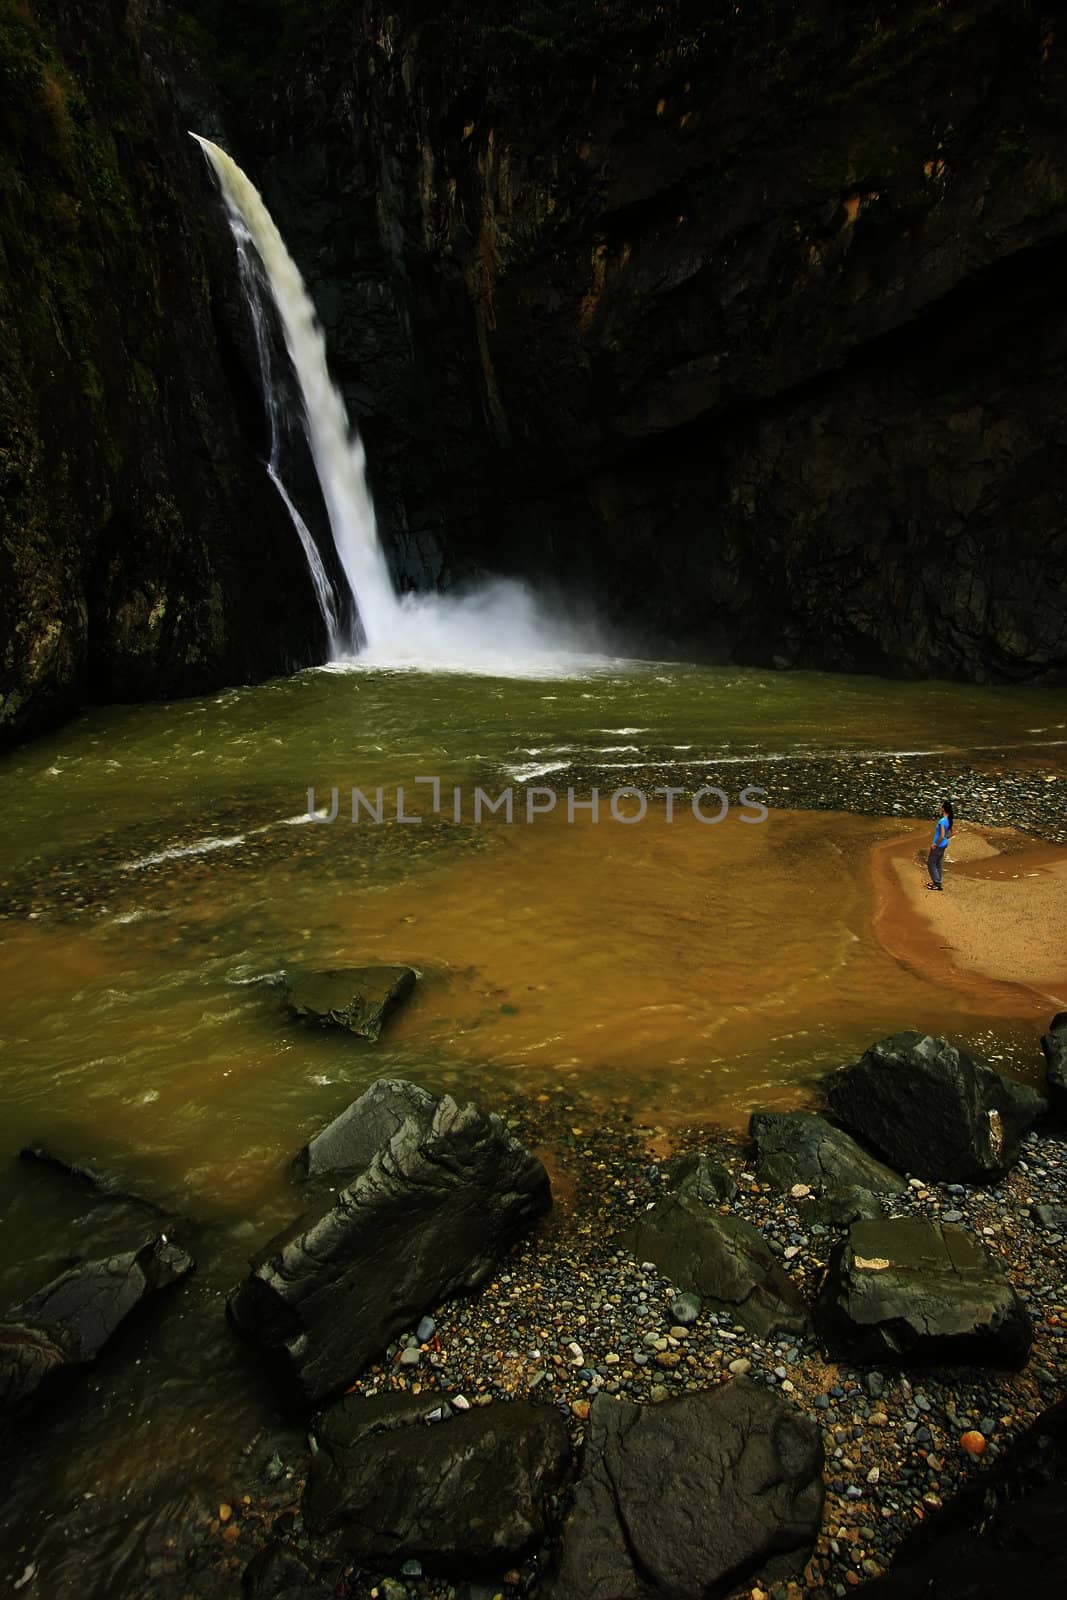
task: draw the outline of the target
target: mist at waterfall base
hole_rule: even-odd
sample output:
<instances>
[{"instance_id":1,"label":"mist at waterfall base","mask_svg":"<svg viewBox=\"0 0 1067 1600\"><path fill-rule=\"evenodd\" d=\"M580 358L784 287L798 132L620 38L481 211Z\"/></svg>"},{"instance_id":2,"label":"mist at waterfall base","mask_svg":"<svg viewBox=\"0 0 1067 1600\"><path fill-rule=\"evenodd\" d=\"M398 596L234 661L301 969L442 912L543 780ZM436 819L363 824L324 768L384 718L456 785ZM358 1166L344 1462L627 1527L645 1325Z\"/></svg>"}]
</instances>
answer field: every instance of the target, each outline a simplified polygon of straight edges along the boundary
<instances>
[{"instance_id":1,"label":"mist at waterfall base","mask_svg":"<svg viewBox=\"0 0 1067 1600\"><path fill-rule=\"evenodd\" d=\"M237 249L241 280L252 321L270 431L269 475L285 505L302 546L329 642L330 666L336 669L417 669L508 676L540 677L591 673L615 665L593 623L565 617L515 579L494 578L453 593L397 594L382 548L367 479L364 446L328 369L325 337L303 279L259 193L242 169L216 144L192 132L218 181ZM324 501L345 591L338 596L313 536L282 479L279 458L285 400L275 372L264 291L274 303L302 400L302 421Z\"/></svg>"}]
</instances>

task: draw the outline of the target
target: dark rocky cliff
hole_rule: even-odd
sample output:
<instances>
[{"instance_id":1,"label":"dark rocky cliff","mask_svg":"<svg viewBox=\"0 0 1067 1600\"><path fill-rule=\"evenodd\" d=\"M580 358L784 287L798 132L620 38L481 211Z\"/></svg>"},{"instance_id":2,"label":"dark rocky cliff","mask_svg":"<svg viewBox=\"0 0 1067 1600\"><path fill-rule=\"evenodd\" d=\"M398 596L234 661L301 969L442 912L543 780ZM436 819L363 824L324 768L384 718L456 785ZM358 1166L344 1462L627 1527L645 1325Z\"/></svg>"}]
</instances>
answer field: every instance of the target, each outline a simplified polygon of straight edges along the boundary
<instances>
[{"instance_id":1,"label":"dark rocky cliff","mask_svg":"<svg viewBox=\"0 0 1067 1600\"><path fill-rule=\"evenodd\" d=\"M1067 662L1067 310L1067 40L1052 8L998 0L937 4L751 3L427 5L365 3L339 8L281 6L288 66L240 106L267 196L315 289L336 367L368 436L380 507L402 577L446 582L478 568L540 574L587 592L640 642L713 658L1005 680L1061 675ZM233 50L249 49L252 7L236 5L223 28Z\"/></svg>"},{"instance_id":2,"label":"dark rocky cliff","mask_svg":"<svg viewBox=\"0 0 1067 1600\"><path fill-rule=\"evenodd\" d=\"M233 254L203 162L176 115L172 95L152 65L138 9L115 0L4 0L0 12L0 742L53 721L85 699L134 699L199 690L304 664L325 651L304 565L290 522L263 470L263 407L242 344L247 335L234 277Z\"/></svg>"},{"instance_id":3,"label":"dark rocky cliff","mask_svg":"<svg viewBox=\"0 0 1067 1600\"><path fill-rule=\"evenodd\" d=\"M0 733L35 726L85 697L146 697L281 670L322 649L299 547L261 469L262 421L227 237L174 95L249 168L310 282L351 408L364 427L381 521L402 583L447 585L484 570L524 574L586 596L639 647L709 658L1004 680L1062 677L1067 669L1067 310L1067 47L1055 8L1006 0L841 5L795 0L598 0L428 5L415 0L137 0L5 0L3 12L0 400L3 541L0 547Z\"/></svg>"}]
</instances>

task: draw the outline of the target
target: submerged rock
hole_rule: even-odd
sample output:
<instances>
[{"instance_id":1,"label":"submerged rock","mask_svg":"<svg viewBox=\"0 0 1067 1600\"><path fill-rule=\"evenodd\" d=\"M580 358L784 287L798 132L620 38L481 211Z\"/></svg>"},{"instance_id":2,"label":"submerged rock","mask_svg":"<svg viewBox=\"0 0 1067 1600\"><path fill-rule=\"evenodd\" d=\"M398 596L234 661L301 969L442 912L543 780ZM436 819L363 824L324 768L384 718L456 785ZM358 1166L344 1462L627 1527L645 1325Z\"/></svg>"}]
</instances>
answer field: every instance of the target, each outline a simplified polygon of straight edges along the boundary
<instances>
[{"instance_id":1,"label":"submerged rock","mask_svg":"<svg viewBox=\"0 0 1067 1600\"><path fill-rule=\"evenodd\" d=\"M489 1275L497 1258L551 1206L550 1182L542 1164L508 1133L500 1118L445 1097L436 1102L429 1122L418 1105L360 1174L313 1220L301 1218L254 1259L252 1272L229 1298L230 1315L245 1333L282 1357L308 1400L315 1402L343 1387L400 1332L417 1324L424 1313L452 1295L474 1289Z\"/></svg>"},{"instance_id":2,"label":"submerged rock","mask_svg":"<svg viewBox=\"0 0 1067 1600\"><path fill-rule=\"evenodd\" d=\"M367 966L333 970L296 976L289 981L287 996L290 1007L297 1016L315 1025L336 1027L376 1042L388 1016L413 990L417 976L411 968L403 966Z\"/></svg>"},{"instance_id":3,"label":"submerged rock","mask_svg":"<svg viewBox=\"0 0 1067 1600\"><path fill-rule=\"evenodd\" d=\"M945 1040L904 1031L870 1047L859 1062L832 1074L826 1087L833 1114L856 1136L865 1140L898 1169L937 1182L986 1183L1001 1177L1017 1159L1026 1133L1046 1108L1036 1091L1006 1079Z\"/></svg>"},{"instance_id":4,"label":"submerged rock","mask_svg":"<svg viewBox=\"0 0 1067 1600\"><path fill-rule=\"evenodd\" d=\"M368 1167L378 1151L385 1147L407 1119L411 1119L428 1131L438 1102L434 1096L413 1083L403 1080L380 1079L309 1142L294 1160L294 1174L303 1178L342 1172L356 1173Z\"/></svg>"},{"instance_id":5,"label":"submerged rock","mask_svg":"<svg viewBox=\"0 0 1067 1600\"><path fill-rule=\"evenodd\" d=\"M351 1395L325 1413L314 1426L315 1445L303 1502L303 1515L312 1534L337 1534L337 1552L363 1563L395 1566L414 1558L431 1571L493 1570L515 1560L548 1532L548 1499L560 1488L572 1461L568 1429L560 1411L524 1402L500 1403L430 1423L430 1412L442 1410L442 1396L387 1394L367 1399Z\"/></svg>"},{"instance_id":6,"label":"submerged rock","mask_svg":"<svg viewBox=\"0 0 1067 1600\"><path fill-rule=\"evenodd\" d=\"M24 1146L19 1152L20 1159L46 1166L75 1179L93 1191L99 1198L119 1204L127 1204L142 1207L159 1216L172 1215L165 1208L156 1202L134 1193L123 1187L123 1182L118 1176L90 1161L83 1162L64 1157L42 1143Z\"/></svg>"},{"instance_id":7,"label":"submerged rock","mask_svg":"<svg viewBox=\"0 0 1067 1600\"><path fill-rule=\"evenodd\" d=\"M194 1263L186 1253L159 1234L136 1251L74 1266L10 1311L0 1327L0 1414L11 1415L27 1407L51 1380L91 1363L124 1320L147 1299L187 1275Z\"/></svg>"},{"instance_id":8,"label":"submerged rock","mask_svg":"<svg viewBox=\"0 0 1067 1600\"><path fill-rule=\"evenodd\" d=\"M548 1600L658 1600L703 1600L708 1595L732 1592L752 1576L782 1577L801 1571L819 1530L823 1498L823 1451L818 1427L773 1394L742 1378L712 1389L649 1407L598 1396L592 1404L580 1478L564 1528L558 1572L547 1584Z\"/></svg>"},{"instance_id":9,"label":"submerged rock","mask_svg":"<svg viewBox=\"0 0 1067 1600\"><path fill-rule=\"evenodd\" d=\"M845 1189L858 1189L876 1193L900 1193L908 1187L904 1178L869 1154L848 1134L818 1114L797 1111L785 1113L755 1112L749 1122L749 1133L757 1148L756 1175L759 1180L783 1191L803 1182L819 1193Z\"/></svg>"},{"instance_id":10,"label":"submerged rock","mask_svg":"<svg viewBox=\"0 0 1067 1600\"><path fill-rule=\"evenodd\" d=\"M1041 1043L1047 1066L1047 1094L1050 1110L1058 1121L1067 1124L1067 1012L1062 1012L1054 1016L1050 1024L1049 1031L1042 1039Z\"/></svg>"},{"instance_id":11,"label":"submerged rock","mask_svg":"<svg viewBox=\"0 0 1067 1600\"><path fill-rule=\"evenodd\" d=\"M808 1328L808 1314L803 1299L755 1227L739 1217L713 1212L702 1202L685 1193L675 1193L657 1202L622 1235L620 1242L640 1259L652 1261L679 1289L695 1293L712 1309L729 1311L747 1328L761 1336L776 1331L802 1333Z\"/></svg>"},{"instance_id":12,"label":"submerged rock","mask_svg":"<svg viewBox=\"0 0 1067 1600\"><path fill-rule=\"evenodd\" d=\"M989 1362L1009 1366L1021 1366L1029 1352L1032 1336L1029 1314L1009 1280L979 1243L961 1227L912 1217L855 1222L846 1241L833 1253L816 1314L829 1346L861 1360Z\"/></svg>"}]
</instances>

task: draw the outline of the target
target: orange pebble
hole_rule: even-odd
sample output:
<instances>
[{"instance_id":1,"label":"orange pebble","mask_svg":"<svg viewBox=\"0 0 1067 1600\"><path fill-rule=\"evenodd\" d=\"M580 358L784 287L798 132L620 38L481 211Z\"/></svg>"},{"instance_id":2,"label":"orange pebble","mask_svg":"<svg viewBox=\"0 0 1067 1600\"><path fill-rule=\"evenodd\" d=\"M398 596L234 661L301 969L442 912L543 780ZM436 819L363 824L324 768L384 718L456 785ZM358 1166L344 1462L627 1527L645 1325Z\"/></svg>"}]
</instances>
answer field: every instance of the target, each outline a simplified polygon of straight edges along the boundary
<instances>
[{"instance_id":1,"label":"orange pebble","mask_svg":"<svg viewBox=\"0 0 1067 1600\"><path fill-rule=\"evenodd\" d=\"M976 1456L982 1454L986 1448L986 1441L984 1436L980 1431L973 1430L963 1433L960 1439L960 1445L967 1452Z\"/></svg>"}]
</instances>

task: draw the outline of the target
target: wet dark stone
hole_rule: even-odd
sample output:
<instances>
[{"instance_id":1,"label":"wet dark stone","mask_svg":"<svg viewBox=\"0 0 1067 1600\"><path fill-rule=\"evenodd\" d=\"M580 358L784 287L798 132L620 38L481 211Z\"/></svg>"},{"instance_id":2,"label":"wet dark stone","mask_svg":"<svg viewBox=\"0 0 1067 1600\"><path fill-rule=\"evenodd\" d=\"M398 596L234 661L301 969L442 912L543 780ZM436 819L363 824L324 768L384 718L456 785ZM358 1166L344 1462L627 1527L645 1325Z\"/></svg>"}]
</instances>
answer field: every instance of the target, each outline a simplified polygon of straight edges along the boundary
<instances>
[{"instance_id":1,"label":"wet dark stone","mask_svg":"<svg viewBox=\"0 0 1067 1600\"><path fill-rule=\"evenodd\" d=\"M411 968L400 966L366 966L293 976L289 981L287 996L290 1007L296 1015L314 1025L340 1028L372 1041L377 1040L389 1015L413 990L417 976Z\"/></svg>"},{"instance_id":2,"label":"wet dark stone","mask_svg":"<svg viewBox=\"0 0 1067 1600\"><path fill-rule=\"evenodd\" d=\"M193 1267L192 1258L161 1235L132 1252L76 1265L11 1310L0 1327L0 1414L12 1415L30 1406L46 1385L91 1363L125 1319L152 1296L184 1277Z\"/></svg>"},{"instance_id":3,"label":"wet dark stone","mask_svg":"<svg viewBox=\"0 0 1067 1600\"><path fill-rule=\"evenodd\" d=\"M1039 1203L1031 1207L1031 1215L1040 1227L1050 1232L1061 1232L1067 1234L1067 1205L1048 1203Z\"/></svg>"},{"instance_id":4,"label":"wet dark stone","mask_svg":"<svg viewBox=\"0 0 1067 1600\"><path fill-rule=\"evenodd\" d=\"M20 1159L41 1164L74 1179L87 1187L101 1199L143 1207L161 1217L172 1214L159 1204L124 1188L122 1179L91 1161L81 1161L66 1158L42 1143L24 1146L19 1152Z\"/></svg>"},{"instance_id":5,"label":"wet dark stone","mask_svg":"<svg viewBox=\"0 0 1067 1600\"><path fill-rule=\"evenodd\" d=\"M798 1290L780 1266L756 1227L741 1218L712 1211L702 1202L682 1192L657 1201L619 1239L640 1261L650 1260L680 1289L698 1294L708 1309L729 1311L750 1331L763 1335L776 1331L802 1333L808 1329L808 1311Z\"/></svg>"},{"instance_id":6,"label":"wet dark stone","mask_svg":"<svg viewBox=\"0 0 1067 1600\"><path fill-rule=\"evenodd\" d=\"M826 1089L833 1113L853 1134L869 1143L899 1170L937 1182L988 1183L1003 1175L1018 1158L1024 1136L1046 1108L1045 1100L1033 1090L1004 1078L943 1039L907 1032L888 1037L869 1048L860 1061L829 1076Z\"/></svg>"},{"instance_id":7,"label":"wet dark stone","mask_svg":"<svg viewBox=\"0 0 1067 1600\"><path fill-rule=\"evenodd\" d=\"M387 1146L319 1214L299 1219L253 1260L252 1272L230 1297L229 1310L239 1328L281 1358L308 1401L318 1401L343 1387L396 1336L449 1296L477 1288L491 1272L497 1259L551 1204L550 1182L542 1164L508 1133L500 1118L445 1097L438 1101L428 1125L419 1115L406 1118Z\"/></svg>"},{"instance_id":8,"label":"wet dark stone","mask_svg":"<svg viewBox=\"0 0 1067 1600\"><path fill-rule=\"evenodd\" d=\"M707 1204L712 1205L733 1200L738 1192L736 1183L726 1168L705 1155L692 1154L682 1158L670 1168L669 1181L671 1189L678 1193L689 1195Z\"/></svg>"},{"instance_id":9,"label":"wet dark stone","mask_svg":"<svg viewBox=\"0 0 1067 1600\"><path fill-rule=\"evenodd\" d=\"M441 1405L440 1397L387 1394L369 1399L350 1395L317 1420L313 1434L316 1444L303 1501L304 1520L312 1534L332 1536L337 1553L367 1564L382 1564L395 1570L406 1560L416 1559L430 1572L493 1570L518 1559L548 1532L548 1499L560 1489L572 1462L567 1424L558 1409L525 1402L499 1403L431 1423L427 1416Z\"/></svg>"},{"instance_id":10,"label":"wet dark stone","mask_svg":"<svg viewBox=\"0 0 1067 1600\"><path fill-rule=\"evenodd\" d=\"M857 1220L876 1219L882 1215L882 1208L878 1196L868 1189L856 1187L828 1188L817 1198L805 1204L803 1217L817 1223L846 1226Z\"/></svg>"},{"instance_id":11,"label":"wet dark stone","mask_svg":"<svg viewBox=\"0 0 1067 1600\"><path fill-rule=\"evenodd\" d=\"M438 1102L434 1097L418 1086L404 1080L380 1079L307 1144L294 1161L294 1174L302 1178L341 1172L357 1173L366 1169L380 1149L384 1148L409 1117L428 1131Z\"/></svg>"},{"instance_id":12,"label":"wet dark stone","mask_svg":"<svg viewBox=\"0 0 1067 1600\"><path fill-rule=\"evenodd\" d=\"M241 1590L243 1600L305 1600L313 1593L314 1573L305 1560L294 1550L278 1541L260 1550L249 1562L242 1573Z\"/></svg>"},{"instance_id":13,"label":"wet dark stone","mask_svg":"<svg viewBox=\"0 0 1067 1600\"><path fill-rule=\"evenodd\" d=\"M652 1600L696 1600L733 1591L756 1573L768 1579L800 1572L815 1541L821 1519L823 1450L818 1428L775 1395L742 1378L712 1389L650 1407L599 1397L593 1402L579 1480L563 1532L558 1572L547 1583L546 1600Z\"/></svg>"},{"instance_id":14,"label":"wet dark stone","mask_svg":"<svg viewBox=\"0 0 1067 1600\"><path fill-rule=\"evenodd\" d=\"M1067 1012L1062 1012L1053 1017L1047 1034L1043 1037L1041 1042L1047 1065L1046 1091L1051 1112L1058 1121L1067 1124Z\"/></svg>"},{"instance_id":15,"label":"wet dark stone","mask_svg":"<svg viewBox=\"0 0 1067 1600\"><path fill-rule=\"evenodd\" d=\"M785 1190L800 1182L820 1191L847 1188L862 1189L875 1193L900 1193L908 1187L904 1178L869 1154L848 1134L820 1116L800 1111L787 1113L755 1112L749 1122L749 1133L757 1148L756 1175L760 1181Z\"/></svg>"},{"instance_id":16,"label":"wet dark stone","mask_svg":"<svg viewBox=\"0 0 1067 1600\"><path fill-rule=\"evenodd\" d=\"M1067 1544L1062 1533L1067 1519L1067 1402L1061 1402L1039 1418L992 1469L984 1472L900 1545L889 1572L862 1590L872 1600L999 1600L1008 1595L1039 1597L1067 1594Z\"/></svg>"},{"instance_id":17,"label":"wet dark stone","mask_svg":"<svg viewBox=\"0 0 1067 1600\"><path fill-rule=\"evenodd\" d=\"M816 1310L816 1318L829 1348L859 1360L911 1362L956 1361L1021 1366L1029 1352L1032 1336L1030 1316L1011 1283L978 1242L961 1227L910 1217L856 1222L833 1255Z\"/></svg>"}]
</instances>

